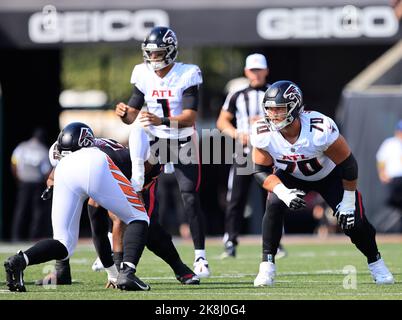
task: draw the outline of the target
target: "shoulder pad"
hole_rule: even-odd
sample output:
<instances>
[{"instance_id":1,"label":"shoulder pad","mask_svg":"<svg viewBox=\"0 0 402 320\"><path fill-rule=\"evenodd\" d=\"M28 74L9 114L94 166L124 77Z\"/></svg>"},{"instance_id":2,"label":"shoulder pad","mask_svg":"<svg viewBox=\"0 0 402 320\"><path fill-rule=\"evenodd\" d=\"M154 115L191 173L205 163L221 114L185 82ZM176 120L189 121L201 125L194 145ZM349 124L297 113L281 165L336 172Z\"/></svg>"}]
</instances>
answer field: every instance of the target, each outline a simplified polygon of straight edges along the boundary
<instances>
[{"instance_id":1,"label":"shoulder pad","mask_svg":"<svg viewBox=\"0 0 402 320\"><path fill-rule=\"evenodd\" d=\"M265 121L265 120L262 119L257 121L252 125L252 132L250 138L251 145L258 148L262 148L266 147L269 143L269 136L270 130L268 126Z\"/></svg>"}]
</instances>

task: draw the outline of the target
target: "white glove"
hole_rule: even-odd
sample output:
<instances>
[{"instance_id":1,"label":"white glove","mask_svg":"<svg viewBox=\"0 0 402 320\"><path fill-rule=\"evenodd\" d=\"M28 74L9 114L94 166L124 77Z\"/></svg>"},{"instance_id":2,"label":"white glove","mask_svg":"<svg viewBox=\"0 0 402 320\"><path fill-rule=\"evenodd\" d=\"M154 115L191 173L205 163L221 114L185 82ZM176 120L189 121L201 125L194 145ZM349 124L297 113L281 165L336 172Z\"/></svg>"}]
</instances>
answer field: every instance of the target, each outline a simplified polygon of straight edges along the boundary
<instances>
[{"instance_id":1,"label":"white glove","mask_svg":"<svg viewBox=\"0 0 402 320\"><path fill-rule=\"evenodd\" d=\"M333 214L337 219L338 223L341 227L343 229L350 229L354 226L355 220L355 215L354 217L355 211L355 191L351 191L345 190L344 193L342 201L336 206L337 211Z\"/></svg>"},{"instance_id":2,"label":"white glove","mask_svg":"<svg viewBox=\"0 0 402 320\"><path fill-rule=\"evenodd\" d=\"M297 189L289 189L284 185L282 183L277 185L273 188L273 192L279 197L277 198L281 199L290 209L295 210L300 209L306 206L306 202L301 198L306 194L302 191Z\"/></svg>"}]
</instances>

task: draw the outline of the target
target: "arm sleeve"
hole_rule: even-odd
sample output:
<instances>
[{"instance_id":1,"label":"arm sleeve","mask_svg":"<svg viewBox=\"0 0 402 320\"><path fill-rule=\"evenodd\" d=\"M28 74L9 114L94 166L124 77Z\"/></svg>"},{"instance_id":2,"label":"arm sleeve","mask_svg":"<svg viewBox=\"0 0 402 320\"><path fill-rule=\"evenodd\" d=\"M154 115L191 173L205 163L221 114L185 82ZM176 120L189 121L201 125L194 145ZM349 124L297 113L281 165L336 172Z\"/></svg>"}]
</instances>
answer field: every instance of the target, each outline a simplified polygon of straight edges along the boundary
<instances>
[{"instance_id":1,"label":"arm sleeve","mask_svg":"<svg viewBox=\"0 0 402 320\"><path fill-rule=\"evenodd\" d=\"M189 109L197 111L198 109L199 96L198 87L196 86L191 86L183 91L182 102L182 108L185 109Z\"/></svg>"},{"instance_id":2,"label":"arm sleeve","mask_svg":"<svg viewBox=\"0 0 402 320\"><path fill-rule=\"evenodd\" d=\"M144 96L144 94L138 89L136 85L134 85L132 94L127 104L131 107L132 107L140 111L145 101Z\"/></svg>"}]
</instances>

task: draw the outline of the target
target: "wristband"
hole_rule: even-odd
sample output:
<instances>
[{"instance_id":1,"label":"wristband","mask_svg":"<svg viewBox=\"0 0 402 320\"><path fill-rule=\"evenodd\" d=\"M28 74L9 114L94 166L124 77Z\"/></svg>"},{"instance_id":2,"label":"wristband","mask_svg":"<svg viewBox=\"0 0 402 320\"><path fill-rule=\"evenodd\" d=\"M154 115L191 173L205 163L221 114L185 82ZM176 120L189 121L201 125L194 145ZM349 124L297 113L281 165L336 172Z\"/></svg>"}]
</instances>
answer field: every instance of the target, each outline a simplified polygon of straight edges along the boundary
<instances>
[{"instance_id":1,"label":"wristband","mask_svg":"<svg viewBox=\"0 0 402 320\"><path fill-rule=\"evenodd\" d=\"M170 124L170 119L167 117L162 117L161 120L161 124L164 125L168 126L169 128Z\"/></svg>"}]
</instances>

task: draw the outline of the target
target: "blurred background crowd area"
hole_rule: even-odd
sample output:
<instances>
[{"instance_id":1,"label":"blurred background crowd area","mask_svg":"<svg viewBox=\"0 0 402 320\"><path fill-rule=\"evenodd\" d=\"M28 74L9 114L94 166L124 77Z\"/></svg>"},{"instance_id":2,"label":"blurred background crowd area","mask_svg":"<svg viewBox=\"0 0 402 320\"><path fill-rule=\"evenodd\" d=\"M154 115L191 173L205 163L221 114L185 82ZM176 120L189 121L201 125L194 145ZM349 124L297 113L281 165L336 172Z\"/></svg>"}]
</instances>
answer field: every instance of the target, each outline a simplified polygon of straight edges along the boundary
<instances>
[{"instance_id":1,"label":"blurred background crowd area","mask_svg":"<svg viewBox=\"0 0 402 320\"><path fill-rule=\"evenodd\" d=\"M112 2L97 0L86 4L79 1L56 0L51 3L39 0L5 1L0 2L0 163L1 167L0 202L0 239L10 239L17 187L10 168L11 155L17 144L31 137L35 128L41 127L46 130L45 144L50 147L62 126L72 121L82 121L91 126L97 136L112 138L126 144L130 127L123 124L114 114L115 103L128 101L132 89L130 78L134 65L142 62L141 41L148 30L158 24L168 25L176 32L179 43L179 55L177 61L196 64L202 69L203 83L200 89L200 106L198 111L197 130L213 129L233 79L243 80L244 61L247 55L257 52L265 55L269 65L269 83L285 79L295 81L303 91L306 108L319 111L333 118L348 141L359 163L359 188L365 198L367 215L379 232L402 232L401 215L384 204L386 189L379 181L376 171L375 154L382 141L393 134L393 128L402 115L402 4L399 0L311 1L306 0L264 1L260 0L190 1L173 0L168 4L160 0L138 1L119 0ZM200 192L203 211L206 217L208 235L223 235L229 164L203 164ZM309 205L304 212L286 214L285 233L315 233L324 236L338 231L330 211L318 195L311 194L307 197ZM158 194L161 204L161 223L174 235L189 236L176 181L172 175L163 175L160 179ZM258 186L253 184L244 213L243 234L260 234L263 209L260 203ZM83 214L81 236L88 236L90 231L88 218Z\"/></svg>"}]
</instances>

